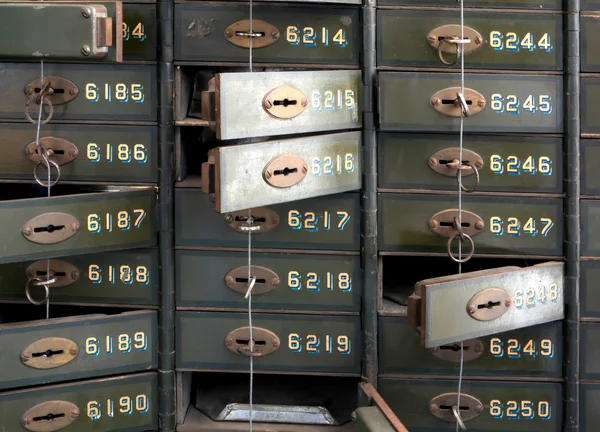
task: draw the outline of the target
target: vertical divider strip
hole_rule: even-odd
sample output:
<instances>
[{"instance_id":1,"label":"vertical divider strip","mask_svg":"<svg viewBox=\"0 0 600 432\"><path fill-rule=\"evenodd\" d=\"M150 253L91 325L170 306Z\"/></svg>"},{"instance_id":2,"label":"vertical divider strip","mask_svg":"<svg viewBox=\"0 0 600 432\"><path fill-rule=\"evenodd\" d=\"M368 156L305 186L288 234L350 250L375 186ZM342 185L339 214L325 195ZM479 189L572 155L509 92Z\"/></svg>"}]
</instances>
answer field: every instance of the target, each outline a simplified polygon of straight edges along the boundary
<instances>
[{"instance_id":1,"label":"vertical divider strip","mask_svg":"<svg viewBox=\"0 0 600 432\"><path fill-rule=\"evenodd\" d=\"M363 358L362 367L362 378L376 388L377 384L378 364L378 338L377 291L378 273L377 246L377 144L375 123L376 107L376 18L376 0L364 0L362 9L363 31L362 66L363 88L363 188L361 192L361 264L364 287L362 298Z\"/></svg>"},{"instance_id":2,"label":"vertical divider strip","mask_svg":"<svg viewBox=\"0 0 600 432\"><path fill-rule=\"evenodd\" d=\"M174 29L173 0L157 0L157 16L159 32L158 41L158 106L159 152L160 156L159 169L159 217L160 225L159 236L160 276L159 341L159 369L158 373L159 397L159 432L174 432L176 427L175 333L174 324L175 303L174 282L174 186L173 157L175 132L174 115L173 85L174 81L173 50Z\"/></svg>"},{"instance_id":3,"label":"vertical divider strip","mask_svg":"<svg viewBox=\"0 0 600 432\"><path fill-rule=\"evenodd\" d=\"M579 431L579 369L580 327L580 241L581 237L580 224L580 64L580 0L565 0L567 10L565 16L565 71L564 75L565 115L565 183L566 201L564 206L566 225L564 244L566 263L565 290L564 353L563 375L564 379L564 431Z\"/></svg>"}]
</instances>

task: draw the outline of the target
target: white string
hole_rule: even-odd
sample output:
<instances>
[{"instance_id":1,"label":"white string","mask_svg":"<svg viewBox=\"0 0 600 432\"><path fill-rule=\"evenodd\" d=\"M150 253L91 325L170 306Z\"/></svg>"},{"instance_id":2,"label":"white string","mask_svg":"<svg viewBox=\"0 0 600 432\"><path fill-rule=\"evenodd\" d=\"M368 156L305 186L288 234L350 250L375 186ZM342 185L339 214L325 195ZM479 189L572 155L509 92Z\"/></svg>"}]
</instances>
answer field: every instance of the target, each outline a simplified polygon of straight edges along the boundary
<instances>
[{"instance_id":1,"label":"white string","mask_svg":"<svg viewBox=\"0 0 600 432\"><path fill-rule=\"evenodd\" d=\"M246 295L248 302L249 339L250 356L249 357L250 364L249 403L249 431L252 432L253 428L253 378L254 368L252 351L254 347L252 317L252 297L251 292L254 285L251 275L251 259L252 237L252 214L251 209L248 209L248 265L248 291ZM253 59L253 4L252 0L249 0L249 20L250 24L249 31L249 72L252 73L253 69L252 65Z\"/></svg>"}]
</instances>

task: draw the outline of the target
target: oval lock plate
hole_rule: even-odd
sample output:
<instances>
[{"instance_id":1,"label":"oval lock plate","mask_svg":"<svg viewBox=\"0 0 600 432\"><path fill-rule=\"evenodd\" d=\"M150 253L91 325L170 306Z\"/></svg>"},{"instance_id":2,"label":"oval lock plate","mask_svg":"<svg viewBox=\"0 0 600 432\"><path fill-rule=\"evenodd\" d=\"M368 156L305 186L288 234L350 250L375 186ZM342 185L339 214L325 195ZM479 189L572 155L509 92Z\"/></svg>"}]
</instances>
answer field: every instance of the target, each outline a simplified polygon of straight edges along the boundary
<instances>
[{"instance_id":1,"label":"oval lock plate","mask_svg":"<svg viewBox=\"0 0 600 432\"><path fill-rule=\"evenodd\" d=\"M62 287L70 285L78 280L80 276L79 270L73 265L65 261L54 259L49 259L50 270L56 279L56 282L49 284L50 287L55 288ZM47 260L41 260L31 264L26 271L28 278L41 277L45 277L47 274L47 268L48 264Z\"/></svg>"},{"instance_id":2,"label":"oval lock plate","mask_svg":"<svg viewBox=\"0 0 600 432\"><path fill-rule=\"evenodd\" d=\"M41 244L56 244L66 240L76 234L79 228L79 222L75 217L69 214L55 212L57 213L46 213L33 218L23 227L22 232L26 239L34 243Z\"/></svg>"},{"instance_id":3,"label":"oval lock plate","mask_svg":"<svg viewBox=\"0 0 600 432\"><path fill-rule=\"evenodd\" d=\"M44 97L44 98L49 100L54 106L68 103L77 97L79 93L79 89L72 81L56 76L44 77L44 84L49 80L50 84L48 92ZM40 79L38 78L27 85L24 90L27 97L31 98L38 94L41 90Z\"/></svg>"},{"instance_id":4,"label":"oval lock plate","mask_svg":"<svg viewBox=\"0 0 600 432\"><path fill-rule=\"evenodd\" d=\"M51 369L63 366L67 364L77 357L79 350L76 343L68 339L56 337L45 338L40 339L30 344L21 352L20 357L22 363L35 369Z\"/></svg>"},{"instance_id":5,"label":"oval lock plate","mask_svg":"<svg viewBox=\"0 0 600 432\"><path fill-rule=\"evenodd\" d=\"M265 111L273 117L279 119L290 119L299 115L305 110L308 105L308 100L302 91L294 87L288 85L284 85L271 90L263 99L262 104Z\"/></svg>"},{"instance_id":6,"label":"oval lock plate","mask_svg":"<svg viewBox=\"0 0 600 432\"><path fill-rule=\"evenodd\" d=\"M442 42L443 39L447 39L456 38L458 41L461 37L461 25L452 24L438 27L430 32L427 36L427 40L431 47L437 51L438 47L442 43L441 51L445 53L456 54L457 50L457 44L453 43ZM475 51L484 45L484 40L481 34L470 27L464 26L464 38L471 41L468 43L462 44L464 54L468 54Z\"/></svg>"},{"instance_id":7,"label":"oval lock plate","mask_svg":"<svg viewBox=\"0 0 600 432\"><path fill-rule=\"evenodd\" d=\"M460 87L450 87L437 92L431 97L430 102L433 108L441 114L453 117L461 117L461 107L457 96L461 89ZM468 107L470 116L471 116L480 112L485 108L486 104L485 97L473 89L465 88L464 91L464 97Z\"/></svg>"},{"instance_id":8,"label":"oval lock plate","mask_svg":"<svg viewBox=\"0 0 600 432\"><path fill-rule=\"evenodd\" d=\"M442 360L455 363L461 362L461 351L460 344L456 343L430 348L429 350L433 355ZM484 350L484 345L479 339L472 339L463 342L463 357L464 361L474 360L482 355Z\"/></svg>"},{"instance_id":9,"label":"oval lock plate","mask_svg":"<svg viewBox=\"0 0 600 432\"><path fill-rule=\"evenodd\" d=\"M429 410L431 414L440 419L449 422L456 422L456 418L453 413L452 406L457 404L457 393L445 393L435 397L430 401ZM465 393L461 393L460 398L460 412L462 420L466 422L480 415L483 411L483 405L477 398Z\"/></svg>"},{"instance_id":10,"label":"oval lock plate","mask_svg":"<svg viewBox=\"0 0 600 432\"><path fill-rule=\"evenodd\" d=\"M248 211L244 210L228 213L224 217L225 223L231 228L239 232L248 233L249 229L254 233L260 233L269 231L277 227L280 221L278 214L273 210L267 207L252 208L251 215L253 220L251 228L248 224Z\"/></svg>"},{"instance_id":11,"label":"oval lock plate","mask_svg":"<svg viewBox=\"0 0 600 432\"><path fill-rule=\"evenodd\" d=\"M511 305L512 301L509 295L504 289L498 288L487 288L479 292L472 297L467 304L467 313L473 318L479 321L490 321L498 318L508 311Z\"/></svg>"},{"instance_id":12,"label":"oval lock plate","mask_svg":"<svg viewBox=\"0 0 600 432\"><path fill-rule=\"evenodd\" d=\"M26 429L33 432L47 432L58 431L72 424L78 417L80 413L78 407L70 402L57 400L55 401L49 401L41 403L27 410L21 419L21 425Z\"/></svg>"},{"instance_id":13,"label":"oval lock plate","mask_svg":"<svg viewBox=\"0 0 600 432\"><path fill-rule=\"evenodd\" d=\"M266 329L252 326L252 329L254 345L251 354L250 349L250 327L241 327L229 333L225 339L225 344L227 348L235 354L247 356L260 357L268 355L276 351L280 346L280 341L276 334Z\"/></svg>"},{"instance_id":14,"label":"oval lock plate","mask_svg":"<svg viewBox=\"0 0 600 432\"><path fill-rule=\"evenodd\" d=\"M430 218L428 222L428 226L432 232L443 237L450 238L456 234L456 230L453 225L454 221L454 218L458 219L458 209L448 209L437 213ZM469 211L462 210L462 228L463 232L471 237L475 236L484 229L485 224L479 216Z\"/></svg>"},{"instance_id":15,"label":"oval lock plate","mask_svg":"<svg viewBox=\"0 0 600 432\"><path fill-rule=\"evenodd\" d=\"M272 186L279 188L285 188L293 186L301 182L305 177L308 169L304 160L297 156L285 154L277 157L270 161L265 167L263 171L263 177L266 182Z\"/></svg>"},{"instance_id":16,"label":"oval lock plate","mask_svg":"<svg viewBox=\"0 0 600 432\"><path fill-rule=\"evenodd\" d=\"M428 161L429 167L439 174L450 177L456 177L458 173L458 163L460 148L447 148L437 152L430 157ZM469 163L479 170L483 167L483 159L476 153L467 149L463 149L462 160L462 176L469 176L475 173L472 167L464 164Z\"/></svg>"},{"instance_id":17,"label":"oval lock plate","mask_svg":"<svg viewBox=\"0 0 600 432\"><path fill-rule=\"evenodd\" d=\"M274 43L280 38L280 32L276 27L265 21L253 19L252 22L252 31L254 35L253 37L252 44L253 49L265 47ZM250 20L245 20L237 21L226 28L224 35L227 40L234 45L244 48L249 48L250 44Z\"/></svg>"},{"instance_id":18,"label":"oval lock plate","mask_svg":"<svg viewBox=\"0 0 600 432\"><path fill-rule=\"evenodd\" d=\"M79 151L77 147L72 143L64 139L53 137L44 137L39 140L39 145L43 147L47 152L50 160L54 161L60 166L70 163L78 157ZM43 160L36 147L35 140L25 148L26 157L33 162L39 163Z\"/></svg>"},{"instance_id":19,"label":"oval lock plate","mask_svg":"<svg viewBox=\"0 0 600 432\"><path fill-rule=\"evenodd\" d=\"M257 279L252 290L252 296L265 294L275 289L280 282L280 280L277 274L266 267L256 266L251 266L251 275ZM233 290L243 295L245 295L248 289L248 266L242 266L232 270L225 276L224 280L226 285Z\"/></svg>"}]
</instances>

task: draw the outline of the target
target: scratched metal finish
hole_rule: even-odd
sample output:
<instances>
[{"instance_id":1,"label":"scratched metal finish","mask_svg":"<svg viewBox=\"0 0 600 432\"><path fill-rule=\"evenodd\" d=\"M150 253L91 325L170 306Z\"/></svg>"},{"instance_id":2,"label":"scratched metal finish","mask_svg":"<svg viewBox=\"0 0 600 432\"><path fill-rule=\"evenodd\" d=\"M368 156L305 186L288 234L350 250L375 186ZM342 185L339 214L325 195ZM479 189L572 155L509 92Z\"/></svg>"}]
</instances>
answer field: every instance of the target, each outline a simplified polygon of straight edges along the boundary
<instances>
[{"instance_id":1,"label":"scratched metal finish","mask_svg":"<svg viewBox=\"0 0 600 432\"><path fill-rule=\"evenodd\" d=\"M561 76L553 76L477 74L467 74L465 78L466 87L479 92L485 99L485 105L481 111L464 119L464 132L498 133L498 131L520 133L563 133L563 85ZM459 132L460 115L453 117L442 114L432 107L432 98L437 92L447 88L460 86L460 74L455 73L401 72L379 72L379 108L380 130L385 131L445 132ZM440 106L444 106L444 101L440 101Z\"/></svg>"},{"instance_id":2,"label":"scratched metal finish","mask_svg":"<svg viewBox=\"0 0 600 432\"><path fill-rule=\"evenodd\" d=\"M554 432L562 431L563 404L562 397L562 384L558 383L530 382L478 381L463 380L461 406L469 394L481 402L483 409L482 413L465 423L467 430L481 432L485 431ZM458 385L458 380L409 380L382 378L378 379L378 392L410 432L456 431L456 422L441 420L430 413L430 405L433 398L445 393L456 393ZM521 407L522 401L531 402L526 405L527 415L523 414ZM534 412L529 416L529 407Z\"/></svg>"},{"instance_id":3,"label":"scratched metal finish","mask_svg":"<svg viewBox=\"0 0 600 432\"><path fill-rule=\"evenodd\" d=\"M50 270L54 272L58 279L57 283L50 284L52 304L76 304L154 306L159 306L158 289L159 272L158 263L158 249L136 249L132 250L78 255L50 260ZM9 302L28 302L25 292L25 285L30 276L44 277L46 270L46 258L38 261L30 261L0 265L0 301ZM65 264L77 274L77 280L65 286L62 279L72 275L61 275L60 270ZM30 292L34 299L44 299L44 288L32 286ZM28 270L30 266L37 263L37 273L29 274Z\"/></svg>"},{"instance_id":4,"label":"scratched metal finish","mask_svg":"<svg viewBox=\"0 0 600 432\"><path fill-rule=\"evenodd\" d=\"M273 291L260 295L252 295L253 309L293 310L303 310L329 312L360 312L360 301L362 293L362 283L360 271L360 261L358 256L350 256L306 254L261 253L253 252L252 257L252 265L267 268L277 275L279 282ZM218 308L243 309L247 307L247 299L241 294L228 287L225 280L230 271L237 268L247 266L247 252L229 252L177 250L175 256L177 307L196 308Z\"/></svg>"},{"instance_id":5,"label":"scratched metal finish","mask_svg":"<svg viewBox=\"0 0 600 432\"><path fill-rule=\"evenodd\" d=\"M141 311L112 315L94 315L23 322L0 325L0 343L3 347L0 359L0 389L22 387L40 384L143 371L157 367L158 362L157 345L157 311ZM68 352L52 355L54 361L71 360L67 363L51 369L40 369L30 366L36 358L32 358L23 363L21 353L31 344L44 338L65 338L77 344L78 351L75 356Z\"/></svg>"},{"instance_id":6,"label":"scratched metal finish","mask_svg":"<svg viewBox=\"0 0 600 432\"><path fill-rule=\"evenodd\" d=\"M45 402L62 401L73 404L79 411L73 422L59 430L63 432L142 432L158 430L158 378L155 372L144 373L83 381L73 383L47 386L0 393L0 430L11 431L23 431L22 419L27 411Z\"/></svg>"},{"instance_id":7,"label":"scratched metal finish","mask_svg":"<svg viewBox=\"0 0 600 432\"><path fill-rule=\"evenodd\" d=\"M360 374L362 351L362 337L360 316L332 316L254 313L252 326L266 329L276 334L280 341L279 348L268 355L255 357L254 366L256 371L338 374ZM247 371L248 357L230 351L224 343L229 333L239 328L248 326L248 313L177 311L176 316L176 368L190 370L228 370Z\"/></svg>"},{"instance_id":8,"label":"scratched metal finish","mask_svg":"<svg viewBox=\"0 0 600 432\"><path fill-rule=\"evenodd\" d=\"M563 14L520 14L516 20L514 12L480 12L466 11L464 25L478 32L482 40L480 44L471 43L468 48L476 46L476 50L465 54L465 69L493 69L555 71L563 69ZM449 25L460 25L460 11L427 11L383 10L379 9L377 13L378 66L411 67L436 67L449 68L440 61L436 49L429 44L427 37L429 33L440 26ZM455 54L444 54L445 61L452 62L456 58ZM460 61L451 68L460 69Z\"/></svg>"}]
</instances>

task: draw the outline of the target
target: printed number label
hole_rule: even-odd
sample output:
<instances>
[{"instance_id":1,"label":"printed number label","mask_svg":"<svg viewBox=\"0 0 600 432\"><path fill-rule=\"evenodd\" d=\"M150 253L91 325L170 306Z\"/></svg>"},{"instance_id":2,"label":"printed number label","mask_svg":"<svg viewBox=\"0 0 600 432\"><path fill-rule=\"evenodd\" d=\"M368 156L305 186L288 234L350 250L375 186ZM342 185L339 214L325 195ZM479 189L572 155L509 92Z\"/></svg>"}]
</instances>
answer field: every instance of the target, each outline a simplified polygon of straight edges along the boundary
<instances>
[{"instance_id":1,"label":"printed number label","mask_svg":"<svg viewBox=\"0 0 600 432\"><path fill-rule=\"evenodd\" d=\"M323 344L318 335L307 335L303 339L299 334L293 333L288 335L288 346L291 351L295 353L301 353L303 350L310 354L318 354L322 352L329 354L339 353L344 355L351 354L351 341L349 337L344 335L335 336L325 335Z\"/></svg>"},{"instance_id":2,"label":"printed number label","mask_svg":"<svg viewBox=\"0 0 600 432\"><path fill-rule=\"evenodd\" d=\"M490 352L494 357L501 358L506 354L508 358L514 359L527 358L536 358L539 354L543 357L550 358L554 357L554 345L552 341L548 339L542 339L539 343L539 347L536 340L529 340L523 345L516 339L510 339L505 343L499 338L492 338L490 341Z\"/></svg>"},{"instance_id":3,"label":"printed number label","mask_svg":"<svg viewBox=\"0 0 600 432\"><path fill-rule=\"evenodd\" d=\"M112 102L114 100L121 103L126 103L131 101L138 104L143 103L145 99L144 88L142 84L132 84L128 85L123 83L117 83L116 85L106 84L101 88L94 83L87 83L85 87L85 95L87 100L93 103L97 103L101 99L107 102Z\"/></svg>"},{"instance_id":4,"label":"printed number label","mask_svg":"<svg viewBox=\"0 0 600 432\"><path fill-rule=\"evenodd\" d=\"M286 30L286 40L290 45L299 46L315 47L319 45L326 46L330 46L330 34L334 34L331 43L335 46L345 48L348 44L346 37L346 31L341 29L331 31L326 27L317 28L309 27L300 28L296 26L288 26Z\"/></svg>"},{"instance_id":5,"label":"printed number label","mask_svg":"<svg viewBox=\"0 0 600 432\"><path fill-rule=\"evenodd\" d=\"M128 334L120 334L116 339L111 336L105 336L103 343L101 343L101 338L93 337L88 337L86 340L86 353L90 356L98 356L101 351L111 355L115 352L128 353L134 349L138 351L145 351L148 347L148 339L145 332L135 332L132 337ZM116 345L116 351L114 345Z\"/></svg>"},{"instance_id":6,"label":"printed number label","mask_svg":"<svg viewBox=\"0 0 600 432\"><path fill-rule=\"evenodd\" d=\"M148 412L149 408L149 398L145 394L141 394L134 397L124 396L119 398L118 401L110 399L106 399L106 403L103 407L101 402L95 400L87 403L87 414L90 419L95 420L99 420L102 416L103 412L107 417L111 418L115 417L115 401L117 406L116 411L119 415L131 415L134 411L142 414Z\"/></svg>"},{"instance_id":7,"label":"printed number label","mask_svg":"<svg viewBox=\"0 0 600 432\"><path fill-rule=\"evenodd\" d=\"M134 25L132 31L128 24L124 22L122 24L122 37L124 41L129 41L131 37L133 39L137 39L140 41L144 41L146 38L145 28L144 24L140 22Z\"/></svg>"},{"instance_id":8,"label":"printed number label","mask_svg":"<svg viewBox=\"0 0 600 432\"><path fill-rule=\"evenodd\" d=\"M150 280L150 276L148 268L144 266L128 266L130 265L114 266L110 265L105 269L96 264L90 264L88 268L88 277L91 282L95 284L101 284L106 276L109 284L114 284L118 281L126 285L132 285L134 282L140 285L148 285Z\"/></svg>"},{"instance_id":9,"label":"printed number label","mask_svg":"<svg viewBox=\"0 0 600 432\"><path fill-rule=\"evenodd\" d=\"M522 289L518 289L515 291L514 304L517 309L521 309L525 306L527 309L546 304L548 301L552 302L556 302L558 298L558 283L553 283L547 288L543 286L537 289L533 288Z\"/></svg>"},{"instance_id":10,"label":"printed number label","mask_svg":"<svg viewBox=\"0 0 600 432\"><path fill-rule=\"evenodd\" d=\"M546 237L553 226L553 221L548 218L539 218L539 225L534 218L528 218L523 226L519 219L515 217L508 217L505 221L502 217L492 216L490 219L490 229L493 234L497 236L504 236L502 235L515 236L528 235L532 236L541 235L542 237ZM541 229L536 228L536 226L540 227Z\"/></svg>"},{"instance_id":11,"label":"printed number label","mask_svg":"<svg viewBox=\"0 0 600 432\"><path fill-rule=\"evenodd\" d=\"M340 175L343 173L352 173L355 169L355 156L351 153L347 153L343 156L341 155L337 155L333 157L327 156L322 159L317 157L312 158L311 173L315 176L327 176Z\"/></svg>"},{"instance_id":12,"label":"printed number label","mask_svg":"<svg viewBox=\"0 0 600 432\"><path fill-rule=\"evenodd\" d=\"M312 93L312 101L311 105L314 110L319 111L323 110L332 111L337 109L340 110L344 108L351 109L355 109L355 95L353 90L345 89L347 90L327 90L322 93L316 89Z\"/></svg>"},{"instance_id":13,"label":"printed number label","mask_svg":"<svg viewBox=\"0 0 600 432\"><path fill-rule=\"evenodd\" d=\"M128 211L121 211L116 214L116 224L118 229L122 231L127 231L131 229L139 229L146 216L145 210L141 209L134 209L131 215ZM102 230L104 228L106 232L112 232L114 227L113 222L114 217L112 213L105 213L104 222L98 214L92 214L88 215L87 222L88 231L89 231L93 234L99 234Z\"/></svg>"},{"instance_id":14,"label":"printed number label","mask_svg":"<svg viewBox=\"0 0 600 432\"><path fill-rule=\"evenodd\" d=\"M87 159L94 163L97 163L103 160L110 163L114 161L118 161L125 164L130 164L132 160L139 164L146 164L148 159L147 152L147 147L143 144L136 144L132 145L126 144L120 144L116 145L110 144L105 144L104 148L96 143L89 143L87 146Z\"/></svg>"},{"instance_id":15,"label":"printed number label","mask_svg":"<svg viewBox=\"0 0 600 432\"><path fill-rule=\"evenodd\" d=\"M342 231L350 219L350 215L344 211L339 211L332 213L325 211L322 217L314 212L309 211L302 213L296 210L290 210L288 213L288 224L292 229L297 230L303 229L309 232L317 232L320 226L327 231L331 230L332 226L332 214L334 218L333 228ZM337 217L337 224L335 218Z\"/></svg>"},{"instance_id":16,"label":"printed number label","mask_svg":"<svg viewBox=\"0 0 600 432\"><path fill-rule=\"evenodd\" d=\"M546 156L541 156L538 158L531 156L526 157L523 162L519 157L513 155L507 156L505 160L499 155L492 155L490 158L490 170L495 174L499 175L504 173L517 176L524 174L534 175L538 173L545 176L550 176L552 173L552 167L553 163L552 159Z\"/></svg>"},{"instance_id":17,"label":"printed number label","mask_svg":"<svg viewBox=\"0 0 600 432\"><path fill-rule=\"evenodd\" d=\"M490 414L493 418L498 419L505 417L510 420L517 420L522 419L531 420L537 417L543 420L550 420L551 416L551 406L549 402L545 401L541 401L536 403L532 401L508 401L504 404L499 400L492 400L490 403Z\"/></svg>"},{"instance_id":18,"label":"printed number label","mask_svg":"<svg viewBox=\"0 0 600 432\"><path fill-rule=\"evenodd\" d=\"M497 113L520 114L522 110L534 114L539 110L542 114L547 115L551 114L553 110L550 96L546 95L539 95L537 98L532 95L527 96L523 102L515 95L509 95L503 96L500 94L492 94L491 99L491 109Z\"/></svg>"},{"instance_id":19,"label":"printed number label","mask_svg":"<svg viewBox=\"0 0 600 432\"><path fill-rule=\"evenodd\" d=\"M497 51L519 52L521 50L533 52L536 48L546 52L550 52L554 49L551 43L551 38L549 34L545 33L538 39L530 33L528 33L521 38L517 33L511 32L504 34L499 31L491 31L489 41L491 47ZM535 42L537 40L537 46Z\"/></svg>"},{"instance_id":20,"label":"printed number label","mask_svg":"<svg viewBox=\"0 0 600 432\"><path fill-rule=\"evenodd\" d=\"M303 276L300 272L294 271L290 271L288 274L288 286L294 291L299 291L305 288L307 292L320 292L322 285L321 277L315 272L309 272L304 276L305 280L303 284ZM343 292L350 292L352 289L352 279L348 273L337 273L327 272L326 274L324 288L327 291L333 291L337 289Z\"/></svg>"}]
</instances>

